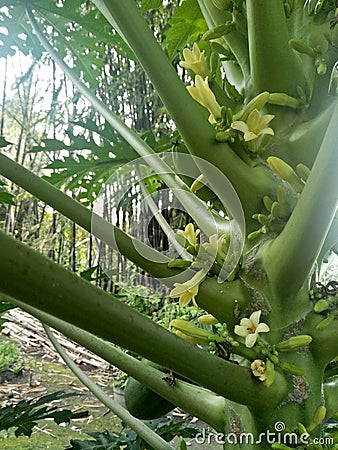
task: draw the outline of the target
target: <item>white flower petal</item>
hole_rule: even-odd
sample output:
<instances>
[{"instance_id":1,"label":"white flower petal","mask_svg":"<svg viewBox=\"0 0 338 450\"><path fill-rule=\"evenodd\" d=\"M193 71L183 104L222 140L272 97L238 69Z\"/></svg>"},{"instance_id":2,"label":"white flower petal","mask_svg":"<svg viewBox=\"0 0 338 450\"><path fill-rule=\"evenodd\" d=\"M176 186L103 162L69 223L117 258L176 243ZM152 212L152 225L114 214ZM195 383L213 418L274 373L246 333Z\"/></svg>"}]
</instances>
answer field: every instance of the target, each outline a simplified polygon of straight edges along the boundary
<instances>
[{"instance_id":1,"label":"white flower petal","mask_svg":"<svg viewBox=\"0 0 338 450\"><path fill-rule=\"evenodd\" d=\"M271 128L265 128L263 129L256 134L260 135L265 134L274 135L274 130Z\"/></svg>"},{"instance_id":2,"label":"white flower petal","mask_svg":"<svg viewBox=\"0 0 338 450\"><path fill-rule=\"evenodd\" d=\"M253 324L251 320L252 319L244 318L242 320L241 318L240 325L247 328L252 328L253 326Z\"/></svg>"},{"instance_id":3,"label":"white flower petal","mask_svg":"<svg viewBox=\"0 0 338 450\"><path fill-rule=\"evenodd\" d=\"M244 133L244 141L251 141L257 139L260 135L265 134L269 134L273 136L274 132L272 128L264 128L275 116L270 114L265 115L261 115L257 109L254 109L249 115L246 122L242 121L236 121L231 124L231 128L238 130Z\"/></svg>"},{"instance_id":4,"label":"white flower petal","mask_svg":"<svg viewBox=\"0 0 338 450\"><path fill-rule=\"evenodd\" d=\"M244 140L247 142L252 140L257 139L258 135L251 131L248 131L244 133Z\"/></svg>"},{"instance_id":5,"label":"white flower petal","mask_svg":"<svg viewBox=\"0 0 338 450\"><path fill-rule=\"evenodd\" d=\"M170 297L174 298L179 296L179 302L180 306L186 306L192 300L195 305L197 306L195 301L195 297L198 293L200 283L205 279L206 275L205 271L201 270L195 274L192 278L184 283L174 283L174 287L170 293Z\"/></svg>"},{"instance_id":6,"label":"white flower petal","mask_svg":"<svg viewBox=\"0 0 338 450\"><path fill-rule=\"evenodd\" d=\"M257 326L256 331L258 333L267 332L271 331L270 330L269 326L265 323L261 323Z\"/></svg>"},{"instance_id":7,"label":"white flower petal","mask_svg":"<svg viewBox=\"0 0 338 450\"><path fill-rule=\"evenodd\" d=\"M174 283L174 288L172 289L170 293L170 297L172 297L172 298L180 296L181 294L187 290L186 286L184 284L178 283Z\"/></svg>"},{"instance_id":8,"label":"white flower petal","mask_svg":"<svg viewBox=\"0 0 338 450\"><path fill-rule=\"evenodd\" d=\"M245 344L247 348L252 348L256 342L257 338L258 338L258 334L256 333L251 333L246 336Z\"/></svg>"},{"instance_id":9,"label":"white flower petal","mask_svg":"<svg viewBox=\"0 0 338 450\"><path fill-rule=\"evenodd\" d=\"M180 307L184 307L188 305L192 299L192 297L191 293L187 292L186 292L180 296L179 301L179 305Z\"/></svg>"},{"instance_id":10,"label":"white flower petal","mask_svg":"<svg viewBox=\"0 0 338 450\"><path fill-rule=\"evenodd\" d=\"M249 115L246 122L249 130L256 132L259 127L260 122L261 118L259 111L256 109L254 109Z\"/></svg>"},{"instance_id":11,"label":"white flower petal","mask_svg":"<svg viewBox=\"0 0 338 450\"><path fill-rule=\"evenodd\" d=\"M238 325L237 324L234 328L235 335L236 334L240 336L245 337L249 334L249 332L246 327Z\"/></svg>"},{"instance_id":12,"label":"white flower petal","mask_svg":"<svg viewBox=\"0 0 338 450\"><path fill-rule=\"evenodd\" d=\"M253 312L250 317L250 320L254 327L255 329L258 326L261 314L261 310L259 310L254 312Z\"/></svg>"},{"instance_id":13,"label":"white flower petal","mask_svg":"<svg viewBox=\"0 0 338 450\"><path fill-rule=\"evenodd\" d=\"M261 128L264 128L275 116L270 114L267 114L260 117L259 127Z\"/></svg>"},{"instance_id":14,"label":"white flower petal","mask_svg":"<svg viewBox=\"0 0 338 450\"><path fill-rule=\"evenodd\" d=\"M231 128L242 132L245 133L249 131L248 125L244 122L242 121L235 121L231 123Z\"/></svg>"}]
</instances>

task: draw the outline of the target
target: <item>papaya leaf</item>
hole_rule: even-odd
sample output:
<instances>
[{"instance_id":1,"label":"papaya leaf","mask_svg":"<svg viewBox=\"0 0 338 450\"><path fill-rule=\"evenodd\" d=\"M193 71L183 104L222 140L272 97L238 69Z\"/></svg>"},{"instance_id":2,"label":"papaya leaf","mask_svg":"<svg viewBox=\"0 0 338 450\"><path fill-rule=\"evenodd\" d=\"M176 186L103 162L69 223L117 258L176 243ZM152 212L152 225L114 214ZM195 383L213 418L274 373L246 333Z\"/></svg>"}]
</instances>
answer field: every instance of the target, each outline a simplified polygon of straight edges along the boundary
<instances>
[{"instance_id":1,"label":"papaya leaf","mask_svg":"<svg viewBox=\"0 0 338 450\"><path fill-rule=\"evenodd\" d=\"M6 204L15 205L14 198L15 197L11 194L6 192L0 192L0 204Z\"/></svg>"},{"instance_id":2,"label":"papaya leaf","mask_svg":"<svg viewBox=\"0 0 338 450\"><path fill-rule=\"evenodd\" d=\"M77 199L87 206L94 201L101 189L104 182L121 166L137 158L138 155L127 142L120 138L108 123L99 126L89 119L85 122L73 122L74 126L83 128L86 135L90 132L90 137L86 138L82 135L75 136L69 133L71 144L67 145L60 140L48 139L41 141L41 145L32 148L30 152L61 152L66 151L68 155L63 155L48 165L45 169L54 171L43 178L57 187L65 186L66 188L78 191ZM159 139L151 130L142 135L143 139L157 152L164 152L171 149L176 135L171 136L163 134ZM101 144L97 145L97 137L101 138ZM96 137L94 142L94 134Z\"/></svg>"},{"instance_id":3,"label":"papaya leaf","mask_svg":"<svg viewBox=\"0 0 338 450\"><path fill-rule=\"evenodd\" d=\"M171 26L167 32L165 37L164 44L167 48L170 59L173 60L179 51L180 52L187 44L191 44L194 41L207 30L207 26L198 4L197 0L184 0L180 7L175 9L173 17L170 19L169 23Z\"/></svg>"},{"instance_id":4,"label":"papaya leaf","mask_svg":"<svg viewBox=\"0 0 338 450\"><path fill-rule=\"evenodd\" d=\"M100 275L94 276L93 275L98 269L99 266L95 266L89 268L85 270L80 273L80 276L86 280L91 282L100 280L117 274L117 269L113 269L107 272L110 272L108 273L101 273Z\"/></svg>"},{"instance_id":5,"label":"papaya leaf","mask_svg":"<svg viewBox=\"0 0 338 450\"><path fill-rule=\"evenodd\" d=\"M0 298L0 315L11 309L15 307L14 305L7 301Z\"/></svg>"},{"instance_id":6,"label":"papaya leaf","mask_svg":"<svg viewBox=\"0 0 338 450\"><path fill-rule=\"evenodd\" d=\"M96 160L91 157L84 158L83 156L77 154L76 159L72 156L65 157L61 160L55 160L54 162L47 166L47 169L57 169L58 171L48 176L42 177L57 187L65 185L67 189L81 189L78 200L85 204L90 204L94 200L101 189L102 185L106 180L120 165L120 163L116 163L111 158Z\"/></svg>"},{"instance_id":7,"label":"papaya leaf","mask_svg":"<svg viewBox=\"0 0 338 450\"><path fill-rule=\"evenodd\" d=\"M145 447L146 442L133 431L126 427L122 433L115 432L111 434L107 430L101 433L99 432L86 433L95 440L85 440L87 441L75 440L71 441L71 447L67 447L68 450L112 450L118 448L124 448L124 450L139 450L150 447ZM169 442L177 436L180 436L184 438L193 438L198 433L197 429L186 425L184 422L177 422L171 421L167 424L161 425L156 421L147 421L147 425L166 441Z\"/></svg>"},{"instance_id":8,"label":"papaya leaf","mask_svg":"<svg viewBox=\"0 0 338 450\"><path fill-rule=\"evenodd\" d=\"M32 34L30 29L25 11L25 3L19 0L14 0L8 1L4 0L0 0L0 20L1 24L0 35L0 41L2 42L1 51L1 56L12 56L19 49L24 55L33 54L37 59L41 58L43 51L42 47L36 36Z\"/></svg>"},{"instance_id":9,"label":"papaya leaf","mask_svg":"<svg viewBox=\"0 0 338 450\"><path fill-rule=\"evenodd\" d=\"M9 145L11 145L11 143L6 140L3 136L0 136L0 148L5 147Z\"/></svg>"},{"instance_id":10,"label":"papaya leaf","mask_svg":"<svg viewBox=\"0 0 338 450\"><path fill-rule=\"evenodd\" d=\"M11 57L15 55L15 50L12 48L11 43L10 43L3 42L7 40L8 40L6 36L0 34L0 58L9 56ZM3 38L4 36L5 38L5 39Z\"/></svg>"},{"instance_id":11,"label":"papaya leaf","mask_svg":"<svg viewBox=\"0 0 338 450\"><path fill-rule=\"evenodd\" d=\"M120 433L115 432L111 435L107 430L101 433L97 432L86 433L90 436L95 440L70 440L71 447L66 447L70 450L112 450L122 447L117 447L117 445L124 446L125 449L131 449L130 445L131 441L128 442L128 438L124 436Z\"/></svg>"},{"instance_id":12,"label":"papaya leaf","mask_svg":"<svg viewBox=\"0 0 338 450\"><path fill-rule=\"evenodd\" d=\"M69 422L72 416L72 412L69 410L61 410L56 406L48 406L51 402L79 395L75 393L66 393L62 391L60 391L43 396L37 399L29 400L22 400L14 406L8 406L0 409L0 430L6 430L12 427L16 428L15 433L17 437L21 435L31 436L34 427L37 423L37 421L44 419L53 419L56 424Z\"/></svg>"},{"instance_id":13,"label":"papaya leaf","mask_svg":"<svg viewBox=\"0 0 338 450\"><path fill-rule=\"evenodd\" d=\"M50 41L58 51L62 59L71 52L73 68L78 75L93 86L97 86L97 79L105 63L106 47L107 42L121 56L128 59L136 60L135 55L126 43L115 32L102 14L92 5L87 9L76 0L65 0L62 6L56 6L56 2L47 2L43 0L31 0L30 3L35 15L40 19L40 26L45 28L45 32L48 36ZM39 60L45 51L32 31L25 10L25 2L14 0L8 1L0 0L0 7L5 6L0 12L1 27L0 32L0 57L9 55L13 56L18 48L25 55L32 54ZM52 35L50 31L52 25L54 31Z\"/></svg>"},{"instance_id":14,"label":"papaya leaf","mask_svg":"<svg viewBox=\"0 0 338 450\"><path fill-rule=\"evenodd\" d=\"M55 45L59 50L61 48L70 50L74 58L73 63L77 72L85 76L86 81L90 81L94 87L97 83L96 78L98 74L97 71L104 66L106 51L106 43L108 42L110 46L114 48L116 52L127 59L136 60L135 55L126 43L114 31L103 15L92 5L88 8L82 8L79 15L79 2L72 0L66 0L61 8L52 3L41 0L34 0L39 12L48 23L52 24L57 33L55 40ZM68 27L71 22L72 26Z\"/></svg>"},{"instance_id":15,"label":"papaya leaf","mask_svg":"<svg viewBox=\"0 0 338 450\"><path fill-rule=\"evenodd\" d=\"M15 305L14 305L9 302L5 300L0 297L0 333L4 323L6 322L6 319L3 318L3 315L8 311L13 308L15 308Z\"/></svg>"}]
</instances>

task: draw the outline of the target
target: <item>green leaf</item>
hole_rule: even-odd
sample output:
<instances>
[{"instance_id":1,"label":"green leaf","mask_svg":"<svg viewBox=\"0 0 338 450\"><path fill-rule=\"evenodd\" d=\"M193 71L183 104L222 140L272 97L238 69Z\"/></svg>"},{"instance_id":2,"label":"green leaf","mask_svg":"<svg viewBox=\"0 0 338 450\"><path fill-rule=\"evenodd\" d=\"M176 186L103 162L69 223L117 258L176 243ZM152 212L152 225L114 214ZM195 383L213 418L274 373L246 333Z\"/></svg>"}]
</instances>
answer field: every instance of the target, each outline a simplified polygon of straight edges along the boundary
<instances>
[{"instance_id":1,"label":"green leaf","mask_svg":"<svg viewBox=\"0 0 338 450\"><path fill-rule=\"evenodd\" d=\"M15 307L15 305L14 305L9 302L5 300L0 299L0 315Z\"/></svg>"},{"instance_id":2,"label":"green leaf","mask_svg":"<svg viewBox=\"0 0 338 450\"><path fill-rule=\"evenodd\" d=\"M166 34L166 37L164 43L166 45L170 59L173 60L179 51L181 51L186 45L191 43L194 41L207 30L207 26L198 4L197 0L184 0L182 5L176 8L173 16L169 23L171 26Z\"/></svg>"},{"instance_id":3,"label":"green leaf","mask_svg":"<svg viewBox=\"0 0 338 450\"><path fill-rule=\"evenodd\" d=\"M35 0L35 5L39 10L53 25L58 24L55 20L55 15L59 16L58 28L62 27L68 36L72 41L71 46L77 57L80 57L84 65L88 66L88 62L93 55L93 51L105 54L107 42L122 56L132 60L136 60L134 53L121 37L114 33L110 25L102 14L95 8L82 9L79 14L79 2L74 2L74 0L66 0L62 7L57 7L54 3L43 0ZM76 31L73 27L70 33L65 25L70 23L77 24L81 27ZM95 56L97 66L103 66L104 58L99 58ZM83 52L80 48L90 50L89 52ZM67 42L63 42L63 45L67 46ZM81 35L81 39L76 35ZM84 53L88 54L84 58Z\"/></svg>"},{"instance_id":4,"label":"green leaf","mask_svg":"<svg viewBox=\"0 0 338 450\"><path fill-rule=\"evenodd\" d=\"M0 192L0 204L6 204L15 205L14 198L15 197L11 194L6 192Z\"/></svg>"},{"instance_id":5,"label":"green leaf","mask_svg":"<svg viewBox=\"0 0 338 450\"><path fill-rule=\"evenodd\" d=\"M80 273L80 276L88 281L97 281L109 277L107 276L112 276L117 274L117 269L113 269L108 272L110 273L101 273L100 275L96 276L93 277L93 274L97 271L98 267L99 266L93 266L95 267L91 267L85 270Z\"/></svg>"},{"instance_id":6,"label":"green leaf","mask_svg":"<svg viewBox=\"0 0 338 450\"><path fill-rule=\"evenodd\" d=\"M3 318L3 314L10 310L10 309L15 308L15 305L14 305L7 301L0 298L0 332L1 330L3 325L6 321L7 320Z\"/></svg>"},{"instance_id":7,"label":"green leaf","mask_svg":"<svg viewBox=\"0 0 338 450\"><path fill-rule=\"evenodd\" d=\"M176 436L180 436L184 438L192 438L196 436L199 430L186 424L185 422L179 422L171 421L167 424L156 426L156 431L162 438L168 442L172 440Z\"/></svg>"},{"instance_id":8,"label":"green leaf","mask_svg":"<svg viewBox=\"0 0 338 450\"><path fill-rule=\"evenodd\" d=\"M69 189L73 189L79 191L77 199L86 205L91 204L96 198L101 189L103 183L121 166L137 158L138 154L118 135L108 123L98 126L92 119L85 122L73 122L74 126L81 127L90 132L90 139L81 135L77 136L67 133L72 143L66 146L62 141L51 139L41 140L41 145L34 147L30 152L53 152L65 150L72 154L58 158L45 168L55 172L43 178L57 187L65 186ZM141 137L157 152L164 152L171 149L173 136L162 135L160 139L150 130ZM97 144L97 134L102 140L102 145ZM94 142L94 133L96 137Z\"/></svg>"},{"instance_id":9,"label":"green leaf","mask_svg":"<svg viewBox=\"0 0 338 450\"><path fill-rule=\"evenodd\" d=\"M112 433L106 431L102 433L98 432L86 433L94 439L85 441L73 440L71 442L72 447L69 447L69 450L111 450L123 448L125 450L138 450L146 448L149 448L143 439L139 437L136 433L128 428L127 428L121 433L116 432ZM198 429L188 426L183 422L177 422L171 421L167 424L161 426L158 421L147 421L147 425L166 441L169 442L177 436L180 436L186 438L193 438L198 433Z\"/></svg>"},{"instance_id":10,"label":"green leaf","mask_svg":"<svg viewBox=\"0 0 338 450\"><path fill-rule=\"evenodd\" d=\"M15 55L15 50L9 45L4 44L0 44L0 58L9 56L11 57ZM1 37L1 41L3 42L3 40Z\"/></svg>"},{"instance_id":11,"label":"green leaf","mask_svg":"<svg viewBox=\"0 0 338 450\"><path fill-rule=\"evenodd\" d=\"M3 43L3 52L2 56L11 55L19 49L24 55L33 54L38 59L40 59L43 51L40 43L36 37L31 32L25 11L25 3L20 0L14 0L10 1L0 0L0 22L1 24L0 39Z\"/></svg>"},{"instance_id":12,"label":"green leaf","mask_svg":"<svg viewBox=\"0 0 338 450\"><path fill-rule=\"evenodd\" d=\"M0 148L5 147L9 145L10 145L12 144L8 141L2 136L0 136Z\"/></svg>"},{"instance_id":13,"label":"green leaf","mask_svg":"<svg viewBox=\"0 0 338 450\"><path fill-rule=\"evenodd\" d=\"M16 428L15 433L17 437L21 435L30 436L38 420L52 418L57 424L69 422L72 416L72 412L68 410L60 410L55 406L45 406L53 401L79 395L74 393L67 393L60 391L54 393L43 396L37 399L20 401L19 403L14 406L8 406L0 409L0 430L6 430L12 427Z\"/></svg>"},{"instance_id":14,"label":"green leaf","mask_svg":"<svg viewBox=\"0 0 338 450\"><path fill-rule=\"evenodd\" d=\"M153 9L157 9L161 7L162 5L162 0L142 0L141 12L145 12Z\"/></svg>"},{"instance_id":15,"label":"green leaf","mask_svg":"<svg viewBox=\"0 0 338 450\"><path fill-rule=\"evenodd\" d=\"M54 152L67 149L68 151L68 146L65 145L63 141L60 141L56 139L45 139L40 142L44 145L35 146L27 151L31 153L46 152Z\"/></svg>"},{"instance_id":16,"label":"green leaf","mask_svg":"<svg viewBox=\"0 0 338 450\"><path fill-rule=\"evenodd\" d=\"M96 432L86 433L90 436L94 438L94 440L88 440L84 441L78 440L71 440L69 450L113 450L119 448L131 449L130 445L131 443L130 439L125 438L121 433L115 433L111 434L107 431L100 433Z\"/></svg>"}]
</instances>

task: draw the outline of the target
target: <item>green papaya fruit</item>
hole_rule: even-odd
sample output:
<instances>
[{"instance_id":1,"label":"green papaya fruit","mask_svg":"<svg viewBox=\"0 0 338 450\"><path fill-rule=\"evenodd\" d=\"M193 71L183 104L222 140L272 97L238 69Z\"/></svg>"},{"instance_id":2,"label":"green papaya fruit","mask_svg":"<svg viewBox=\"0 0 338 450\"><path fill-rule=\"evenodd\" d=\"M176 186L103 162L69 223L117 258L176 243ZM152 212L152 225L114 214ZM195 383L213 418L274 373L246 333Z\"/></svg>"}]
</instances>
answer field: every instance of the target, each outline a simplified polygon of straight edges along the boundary
<instances>
[{"instance_id":1,"label":"green papaya fruit","mask_svg":"<svg viewBox=\"0 0 338 450\"><path fill-rule=\"evenodd\" d=\"M138 381L131 377L129 377L125 389L125 402L127 410L135 417L142 420L153 420L161 417L167 414L175 408L176 406L148 388ZM146 360L147 364L159 370L164 371L164 369L156 364Z\"/></svg>"}]
</instances>

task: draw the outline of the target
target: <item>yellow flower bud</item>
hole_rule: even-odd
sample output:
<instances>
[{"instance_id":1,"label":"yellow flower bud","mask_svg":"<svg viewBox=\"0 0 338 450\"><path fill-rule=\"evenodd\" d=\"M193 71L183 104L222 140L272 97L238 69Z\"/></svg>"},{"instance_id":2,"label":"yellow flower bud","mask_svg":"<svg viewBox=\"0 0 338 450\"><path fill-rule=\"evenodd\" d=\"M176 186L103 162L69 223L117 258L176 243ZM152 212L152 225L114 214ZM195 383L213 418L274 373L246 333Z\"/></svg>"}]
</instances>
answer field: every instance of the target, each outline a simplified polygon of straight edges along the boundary
<instances>
[{"instance_id":1,"label":"yellow flower bud","mask_svg":"<svg viewBox=\"0 0 338 450\"><path fill-rule=\"evenodd\" d=\"M330 304L327 299L322 299L318 301L317 301L314 306L314 310L316 313L320 313L328 309L330 305Z\"/></svg>"},{"instance_id":2,"label":"yellow flower bud","mask_svg":"<svg viewBox=\"0 0 338 450\"><path fill-rule=\"evenodd\" d=\"M183 337L181 334L182 333L187 336L191 339L191 338L195 339L194 343L199 343L208 344L210 340L209 338L210 334L209 331L201 328L191 322L186 321L182 319L175 319L171 321L170 326L174 328L180 332L180 336ZM199 340L199 342L196 341L196 339Z\"/></svg>"},{"instance_id":3,"label":"yellow flower bud","mask_svg":"<svg viewBox=\"0 0 338 450\"><path fill-rule=\"evenodd\" d=\"M298 430L300 434L308 434L308 432L306 428L303 424L299 422L297 425Z\"/></svg>"},{"instance_id":4,"label":"yellow flower bud","mask_svg":"<svg viewBox=\"0 0 338 450\"><path fill-rule=\"evenodd\" d=\"M255 109L259 111L264 107L268 100L270 96L269 92L265 91L254 97L246 106L245 109L240 118L240 120L246 122L249 116Z\"/></svg>"},{"instance_id":5,"label":"yellow flower bud","mask_svg":"<svg viewBox=\"0 0 338 450\"><path fill-rule=\"evenodd\" d=\"M190 188L193 193L197 192L197 191L205 186L207 182L205 177L202 173L192 184Z\"/></svg>"},{"instance_id":6,"label":"yellow flower bud","mask_svg":"<svg viewBox=\"0 0 338 450\"><path fill-rule=\"evenodd\" d=\"M326 407L324 406L319 406L316 411L313 418L313 423L315 423L319 424L323 422L325 418L326 412Z\"/></svg>"},{"instance_id":7,"label":"yellow flower bud","mask_svg":"<svg viewBox=\"0 0 338 450\"><path fill-rule=\"evenodd\" d=\"M194 337L187 335L184 333L178 330L177 329L176 334L177 336L181 338L190 343L194 344L205 345L205 346L209 345L209 340L201 338Z\"/></svg>"},{"instance_id":8,"label":"yellow flower bud","mask_svg":"<svg viewBox=\"0 0 338 450\"><path fill-rule=\"evenodd\" d=\"M221 107L218 103L214 94L210 88L208 81L208 76L204 80L201 75L196 75L195 80L195 86L188 86L187 89L192 97L210 112L209 122L215 122L216 120L221 118Z\"/></svg>"},{"instance_id":9,"label":"yellow flower bud","mask_svg":"<svg viewBox=\"0 0 338 450\"><path fill-rule=\"evenodd\" d=\"M304 371L301 369L293 365L286 363L280 363L280 367L284 370L293 375L301 376L304 375Z\"/></svg>"},{"instance_id":10,"label":"yellow flower bud","mask_svg":"<svg viewBox=\"0 0 338 450\"><path fill-rule=\"evenodd\" d=\"M282 106L287 106L291 108L296 109L299 105L299 101L295 98L288 95L284 93L273 93L269 95L268 102L270 104Z\"/></svg>"},{"instance_id":11,"label":"yellow flower bud","mask_svg":"<svg viewBox=\"0 0 338 450\"><path fill-rule=\"evenodd\" d=\"M305 182L306 182L310 174L311 170L305 165L301 163L297 165L296 168L297 175Z\"/></svg>"},{"instance_id":12,"label":"yellow flower bud","mask_svg":"<svg viewBox=\"0 0 338 450\"><path fill-rule=\"evenodd\" d=\"M334 319L334 315L331 314L323 320L316 326L316 330L323 330L327 328L332 322Z\"/></svg>"},{"instance_id":13,"label":"yellow flower bud","mask_svg":"<svg viewBox=\"0 0 338 450\"><path fill-rule=\"evenodd\" d=\"M305 346L309 345L312 341L312 337L309 335L297 335L299 336L294 336L290 338L287 340L281 342L276 345L276 349L279 351L287 351L296 350Z\"/></svg>"},{"instance_id":14,"label":"yellow flower bud","mask_svg":"<svg viewBox=\"0 0 338 450\"><path fill-rule=\"evenodd\" d=\"M302 40L298 39L292 39L289 41L289 45L295 50L300 53L306 54L310 56L311 57L315 57L316 54L313 48L308 45L307 43Z\"/></svg>"},{"instance_id":15,"label":"yellow flower bud","mask_svg":"<svg viewBox=\"0 0 338 450\"><path fill-rule=\"evenodd\" d=\"M213 316L209 314L205 314L207 315L203 315L198 318L198 322L201 324L210 325L215 325L219 323L219 320L217 319Z\"/></svg>"},{"instance_id":16,"label":"yellow flower bud","mask_svg":"<svg viewBox=\"0 0 338 450\"><path fill-rule=\"evenodd\" d=\"M284 161L278 157L270 156L267 160L267 162L272 171L278 175L282 179L290 184L294 189L298 193L302 192L304 185L290 165L289 165Z\"/></svg>"},{"instance_id":17,"label":"yellow flower bud","mask_svg":"<svg viewBox=\"0 0 338 450\"><path fill-rule=\"evenodd\" d=\"M307 428L308 431L310 432L324 421L326 414L326 408L323 406L319 406L316 411L314 415L313 419L311 423Z\"/></svg>"}]
</instances>

